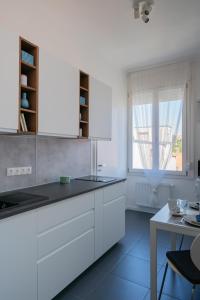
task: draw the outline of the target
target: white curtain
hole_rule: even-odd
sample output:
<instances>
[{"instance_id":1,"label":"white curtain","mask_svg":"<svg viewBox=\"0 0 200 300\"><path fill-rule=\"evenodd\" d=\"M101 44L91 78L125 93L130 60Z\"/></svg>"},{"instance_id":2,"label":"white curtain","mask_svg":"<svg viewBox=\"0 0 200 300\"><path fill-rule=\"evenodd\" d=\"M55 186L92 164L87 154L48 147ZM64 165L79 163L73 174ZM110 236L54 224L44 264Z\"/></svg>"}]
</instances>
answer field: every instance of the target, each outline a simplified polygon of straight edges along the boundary
<instances>
[{"instance_id":1,"label":"white curtain","mask_svg":"<svg viewBox=\"0 0 200 300\"><path fill-rule=\"evenodd\" d=\"M151 185L154 196L157 188L160 183L165 172L173 170L180 171L186 171L182 168L184 159L186 159L185 163L190 162L193 157L184 157L183 148L183 136L187 131L189 123L185 124L188 119L186 116L186 110L190 105L190 99L188 99L188 92L187 87L191 77L190 64L186 62L168 65L156 68L136 72L129 74L128 79L129 106L130 110L131 128L131 144L132 148L131 157L132 157L130 169L143 169L148 181ZM189 139L186 142L187 146L190 142ZM172 156L176 153L176 159Z\"/></svg>"},{"instance_id":2,"label":"white curtain","mask_svg":"<svg viewBox=\"0 0 200 300\"><path fill-rule=\"evenodd\" d=\"M137 93L134 96L132 108L133 142L134 140L133 155L135 160L133 163L133 167L137 169L152 169L169 170L173 167L171 161L173 149L176 147L182 148L182 138L183 134L182 129L182 123L183 107L185 100L184 92L185 88L183 85L183 87L173 88L156 89L152 91ZM181 171L181 164L178 169L174 166L173 171ZM179 145L175 144L179 141Z\"/></svg>"},{"instance_id":3,"label":"white curtain","mask_svg":"<svg viewBox=\"0 0 200 300\"><path fill-rule=\"evenodd\" d=\"M135 167L139 169L152 169L152 141L153 143L152 136L152 110L153 98L153 94L150 90L149 92L143 92L135 94L133 107L132 111L133 113L132 117L133 125L133 133L134 147L133 152L136 156L136 151L138 152L136 157L140 159L134 163Z\"/></svg>"},{"instance_id":4,"label":"white curtain","mask_svg":"<svg viewBox=\"0 0 200 300\"><path fill-rule=\"evenodd\" d=\"M158 92L159 110L159 170L166 170L170 168L169 164L172 157L172 153L174 149L180 147L176 150L182 150L182 143L181 139L183 135L182 128L182 116L184 112L183 108L185 101L185 86L177 88L170 88L161 90ZM176 167L177 172L182 170ZM182 160L178 163L182 165Z\"/></svg>"}]
</instances>

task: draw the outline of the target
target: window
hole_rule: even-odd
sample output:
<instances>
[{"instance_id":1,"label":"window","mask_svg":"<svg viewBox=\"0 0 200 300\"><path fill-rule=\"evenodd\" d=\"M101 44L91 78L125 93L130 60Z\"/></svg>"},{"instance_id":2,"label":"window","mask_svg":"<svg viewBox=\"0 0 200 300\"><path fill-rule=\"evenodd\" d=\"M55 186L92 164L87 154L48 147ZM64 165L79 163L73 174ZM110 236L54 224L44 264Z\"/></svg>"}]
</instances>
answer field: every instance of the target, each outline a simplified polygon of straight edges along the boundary
<instances>
[{"instance_id":1,"label":"window","mask_svg":"<svg viewBox=\"0 0 200 300\"><path fill-rule=\"evenodd\" d=\"M132 101L131 132L132 137L131 142L131 169L140 170L148 169L157 170L168 172L183 172L184 168L184 145L185 139L183 122L184 118L185 104L184 97L185 91L185 87L172 87L168 88L153 89L148 91L135 93Z\"/></svg>"}]
</instances>

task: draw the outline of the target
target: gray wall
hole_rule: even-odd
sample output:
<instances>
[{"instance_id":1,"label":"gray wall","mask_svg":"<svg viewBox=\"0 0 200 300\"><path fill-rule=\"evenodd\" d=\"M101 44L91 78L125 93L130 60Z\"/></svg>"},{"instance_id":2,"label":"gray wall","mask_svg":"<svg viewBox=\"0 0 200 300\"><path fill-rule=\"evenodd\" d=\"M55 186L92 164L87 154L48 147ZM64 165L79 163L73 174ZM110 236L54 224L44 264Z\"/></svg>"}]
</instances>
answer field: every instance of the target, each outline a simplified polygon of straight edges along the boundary
<instances>
[{"instance_id":1,"label":"gray wall","mask_svg":"<svg viewBox=\"0 0 200 300\"><path fill-rule=\"evenodd\" d=\"M68 176L77 177L90 174L90 142L88 141L68 139L62 139L50 137L17 136L0 136L0 192L46 183L51 182L58 181L60 176L64 175ZM9 167L22 167L25 166L32 166L32 175L25 175L6 177L6 169Z\"/></svg>"}]
</instances>

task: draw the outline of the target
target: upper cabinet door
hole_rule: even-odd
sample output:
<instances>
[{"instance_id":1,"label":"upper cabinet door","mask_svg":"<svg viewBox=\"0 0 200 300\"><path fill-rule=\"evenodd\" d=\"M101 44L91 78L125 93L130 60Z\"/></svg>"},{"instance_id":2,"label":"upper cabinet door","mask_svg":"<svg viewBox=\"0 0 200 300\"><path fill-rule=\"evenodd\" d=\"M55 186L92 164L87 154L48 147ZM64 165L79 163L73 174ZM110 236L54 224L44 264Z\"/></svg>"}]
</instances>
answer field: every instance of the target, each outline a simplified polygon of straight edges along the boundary
<instances>
[{"instance_id":1,"label":"upper cabinet door","mask_svg":"<svg viewBox=\"0 0 200 300\"><path fill-rule=\"evenodd\" d=\"M92 138L103 139L108 140L106 139L111 139L112 133L112 89L108 86L101 82L91 77L90 78L90 88L89 107L90 111L89 112L89 136Z\"/></svg>"},{"instance_id":2,"label":"upper cabinet door","mask_svg":"<svg viewBox=\"0 0 200 300\"><path fill-rule=\"evenodd\" d=\"M79 71L63 61L45 52L44 50L40 49L39 66L40 70L39 75L39 117L38 134L72 137L77 137L79 133Z\"/></svg>"},{"instance_id":3,"label":"upper cabinet door","mask_svg":"<svg viewBox=\"0 0 200 300\"><path fill-rule=\"evenodd\" d=\"M1 103L0 110L0 131L11 132L16 132L18 128L18 114L19 92L18 88L19 82L19 38L16 34L5 31L0 28L0 38L1 42L0 53L0 105Z\"/></svg>"}]
</instances>

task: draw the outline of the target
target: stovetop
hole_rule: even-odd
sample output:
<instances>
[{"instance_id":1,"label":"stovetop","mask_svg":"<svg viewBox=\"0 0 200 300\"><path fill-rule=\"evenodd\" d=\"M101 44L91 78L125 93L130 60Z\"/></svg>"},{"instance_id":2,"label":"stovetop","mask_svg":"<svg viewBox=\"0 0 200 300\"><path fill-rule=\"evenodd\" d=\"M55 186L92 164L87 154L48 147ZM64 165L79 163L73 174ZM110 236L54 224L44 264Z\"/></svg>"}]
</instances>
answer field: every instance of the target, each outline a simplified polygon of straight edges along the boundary
<instances>
[{"instance_id":1,"label":"stovetop","mask_svg":"<svg viewBox=\"0 0 200 300\"><path fill-rule=\"evenodd\" d=\"M81 177L79 178L75 178L78 180L86 181L101 182L105 183L109 182L116 181L116 178L108 177L100 176L90 175L88 176Z\"/></svg>"}]
</instances>

